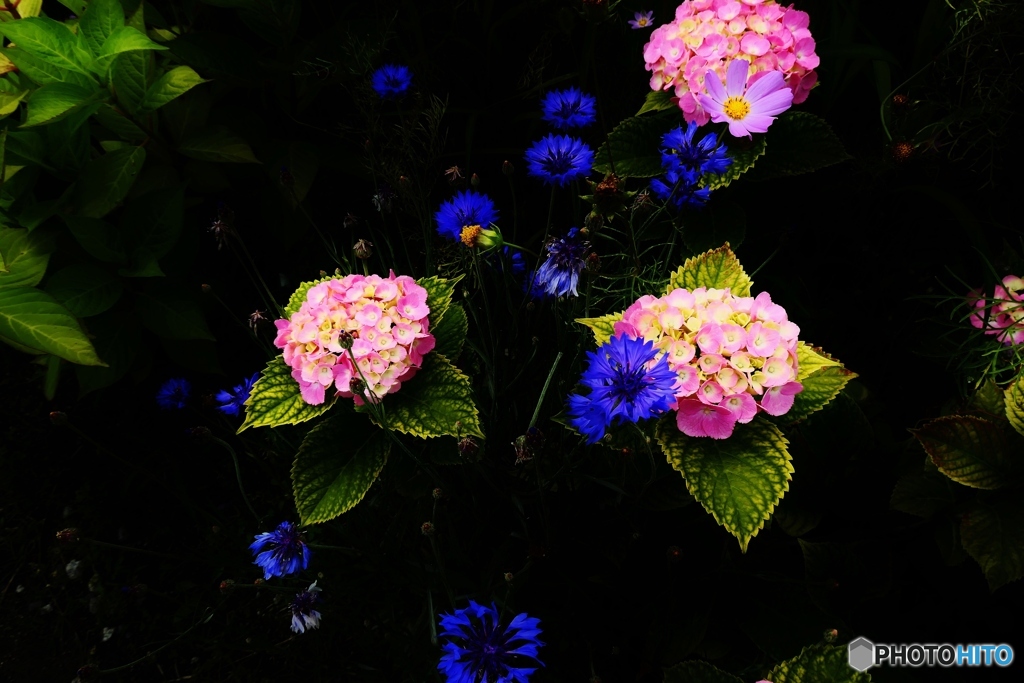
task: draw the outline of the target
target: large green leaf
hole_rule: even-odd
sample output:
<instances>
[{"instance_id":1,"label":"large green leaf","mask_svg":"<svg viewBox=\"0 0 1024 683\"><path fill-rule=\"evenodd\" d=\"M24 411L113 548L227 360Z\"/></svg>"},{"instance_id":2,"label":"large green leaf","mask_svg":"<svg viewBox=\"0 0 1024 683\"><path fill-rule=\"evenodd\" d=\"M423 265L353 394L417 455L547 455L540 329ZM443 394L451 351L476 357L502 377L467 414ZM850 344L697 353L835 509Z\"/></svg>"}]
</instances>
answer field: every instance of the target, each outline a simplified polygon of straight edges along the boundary
<instances>
[{"instance_id":1,"label":"large green leaf","mask_svg":"<svg viewBox=\"0 0 1024 683\"><path fill-rule=\"evenodd\" d=\"M388 427L396 431L426 438L449 435L483 437L478 411L473 401L470 379L438 352L431 352L424 357L422 367L411 380L402 383L400 390L384 397L382 403ZM358 409L362 412L368 412L368 408L364 405Z\"/></svg>"},{"instance_id":2,"label":"large green leaf","mask_svg":"<svg viewBox=\"0 0 1024 683\"><path fill-rule=\"evenodd\" d=\"M660 90L648 92L645 98L645 102L637 113L637 116L650 112L671 111L679 109L677 102L673 100L673 94L669 91Z\"/></svg>"},{"instance_id":3,"label":"large green leaf","mask_svg":"<svg viewBox=\"0 0 1024 683\"><path fill-rule=\"evenodd\" d=\"M665 669L663 683L744 683L743 680L729 673L720 670L709 663L697 660L688 660Z\"/></svg>"},{"instance_id":4,"label":"large green leaf","mask_svg":"<svg viewBox=\"0 0 1024 683\"><path fill-rule=\"evenodd\" d=\"M843 367L841 363L820 349L799 341L797 347L798 368L797 381L803 385L803 390L794 396L794 403L791 409L780 418L783 423L792 424L821 409L836 397L849 381L859 375Z\"/></svg>"},{"instance_id":5,"label":"large green leaf","mask_svg":"<svg viewBox=\"0 0 1024 683\"><path fill-rule=\"evenodd\" d=\"M0 32L19 48L37 59L60 69L75 72L86 76L90 75L88 66L92 60L80 37L70 31L64 24L45 17L32 17L9 23L0 23ZM14 56L8 55L14 63L20 65Z\"/></svg>"},{"instance_id":6,"label":"large green leaf","mask_svg":"<svg viewBox=\"0 0 1024 683\"><path fill-rule=\"evenodd\" d=\"M26 96L30 94L30 90L23 90L15 93L0 92L0 119L8 116L18 109L19 105Z\"/></svg>"},{"instance_id":7,"label":"large green leaf","mask_svg":"<svg viewBox=\"0 0 1024 683\"><path fill-rule=\"evenodd\" d=\"M786 177L806 173L850 159L841 142L824 120L807 112L790 110L779 116L773 123L764 137L770 139L770 146L767 152L750 171L747 177L752 180L763 180L778 177Z\"/></svg>"},{"instance_id":8,"label":"large green leaf","mask_svg":"<svg viewBox=\"0 0 1024 683\"><path fill-rule=\"evenodd\" d=\"M975 499L974 505L964 514L961 525L961 536L965 550L980 564L992 591L1010 582L1020 579L1024 573L1024 499L1016 492L1008 492L997 497Z\"/></svg>"},{"instance_id":9,"label":"large green leaf","mask_svg":"<svg viewBox=\"0 0 1024 683\"><path fill-rule=\"evenodd\" d=\"M731 437L721 440L685 436L677 427L674 412L661 419L657 425L656 436L670 464L683 475L689 491L716 520L738 539L742 551L746 552L749 541L758 533L788 489L793 469L787 447L788 442L776 426L758 417L747 425L737 424Z\"/></svg>"},{"instance_id":10,"label":"large green leaf","mask_svg":"<svg viewBox=\"0 0 1024 683\"><path fill-rule=\"evenodd\" d=\"M849 665L847 648L829 645L817 644L805 648L795 657L779 664L765 677L773 683L868 683L872 680L869 674L857 671Z\"/></svg>"},{"instance_id":11,"label":"large green leaf","mask_svg":"<svg viewBox=\"0 0 1024 683\"><path fill-rule=\"evenodd\" d=\"M87 88L70 83L52 83L41 87L33 93L28 103L26 117L21 127L26 128L54 122L85 106L97 101L104 93L97 88Z\"/></svg>"},{"instance_id":12,"label":"large green leaf","mask_svg":"<svg viewBox=\"0 0 1024 683\"><path fill-rule=\"evenodd\" d=\"M147 51L132 51L119 54L113 59L111 66L111 79L119 104L132 113L137 112L145 100L153 75L153 59L151 53Z\"/></svg>"},{"instance_id":13,"label":"large green leaf","mask_svg":"<svg viewBox=\"0 0 1024 683\"><path fill-rule=\"evenodd\" d=\"M1006 403L1003 390L999 388L993 380L987 378L977 389L972 396L968 404L968 409L977 413L983 417L1000 421L1006 418Z\"/></svg>"},{"instance_id":14,"label":"large green leaf","mask_svg":"<svg viewBox=\"0 0 1024 683\"><path fill-rule=\"evenodd\" d=\"M391 443L383 431L369 424L363 416L344 411L320 423L307 433L296 455L291 472L295 502L302 524L313 524L329 521L351 509L365 496L386 463Z\"/></svg>"},{"instance_id":15,"label":"large green leaf","mask_svg":"<svg viewBox=\"0 0 1024 683\"><path fill-rule=\"evenodd\" d=\"M67 82L86 87L93 87L97 82L90 77L78 71L73 71L55 66L49 62L38 57L26 50L16 46L9 46L1 49L0 53L17 66L19 72L38 85L61 82Z\"/></svg>"},{"instance_id":16,"label":"large green leaf","mask_svg":"<svg viewBox=\"0 0 1024 683\"><path fill-rule=\"evenodd\" d=\"M123 140L130 142L142 142L150 135L129 118L117 107L104 103L94 113L96 121Z\"/></svg>"},{"instance_id":17,"label":"large green leaf","mask_svg":"<svg viewBox=\"0 0 1024 683\"><path fill-rule=\"evenodd\" d=\"M440 324L451 302L454 292L455 285L462 279L461 275L452 279L445 279L437 277L428 277L422 278L416 282L428 292L427 305L429 309L429 319L433 325Z\"/></svg>"},{"instance_id":18,"label":"large green leaf","mask_svg":"<svg viewBox=\"0 0 1024 683\"><path fill-rule=\"evenodd\" d=\"M141 147L133 146L112 151L88 163L79 178L72 199L72 205L80 216L98 218L104 216L116 207L125 197L138 176L146 157L146 151Z\"/></svg>"},{"instance_id":19,"label":"large green leaf","mask_svg":"<svg viewBox=\"0 0 1024 683\"><path fill-rule=\"evenodd\" d=\"M53 250L52 241L39 232L30 232L24 229L0 228L0 289L19 287L30 287L39 283L45 274L49 258Z\"/></svg>"},{"instance_id":20,"label":"large green leaf","mask_svg":"<svg viewBox=\"0 0 1024 683\"><path fill-rule=\"evenodd\" d=\"M605 343L610 339L614 332L614 324L622 319L622 312L609 314L595 318L584 318L576 319L575 322L588 326L594 334L596 344L601 345Z\"/></svg>"},{"instance_id":21,"label":"large green leaf","mask_svg":"<svg viewBox=\"0 0 1024 683\"><path fill-rule=\"evenodd\" d=\"M276 426L302 423L320 415L327 411L335 402L335 397L329 395L323 404L316 406L310 405L303 400L298 383L291 376L291 369L280 356L270 361L251 390L249 398L245 402L245 420L238 430L239 433L251 427Z\"/></svg>"},{"instance_id":22,"label":"large green leaf","mask_svg":"<svg viewBox=\"0 0 1024 683\"><path fill-rule=\"evenodd\" d=\"M97 56L102 53L102 47L108 38L118 29L124 26L124 14L120 0L90 0L86 12L80 18L78 24L79 32L88 48Z\"/></svg>"},{"instance_id":23,"label":"large green leaf","mask_svg":"<svg viewBox=\"0 0 1024 683\"><path fill-rule=\"evenodd\" d=\"M924 448L933 462L941 472L956 482L978 489L995 489L1015 482L1021 471L1024 460L1019 452L1009 444L1005 428L994 422L976 416L950 415L931 420L918 429L910 430Z\"/></svg>"},{"instance_id":24,"label":"large green leaf","mask_svg":"<svg viewBox=\"0 0 1024 683\"><path fill-rule=\"evenodd\" d=\"M112 263L122 263L128 259L123 237L115 227L100 219L80 216L63 215L63 218L73 236L89 254L101 261Z\"/></svg>"},{"instance_id":25,"label":"large green leaf","mask_svg":"<svg viewBox=\"0 0 1024 683\"><path fill-rule=\"evenodd\" d=\"M185 93L195 86L205 82L190 66L178 66L165 73L150 86L139 107L143 111L147 112L156 110Z\"/></svg>"},{"instance_id":26,"label":"large green leaf","mask_svg":"<svg viewBox=\"0 0 1024 683\"><path fill-rule=\"evenodd\" d=\"M93 346L69 311L54 300L50 295L31 287L0 289L0 337L11 340L31 349L46 352L77 364L88 365L106 365L97 355Z\"/></svg>"},{"instance_id":27,"label":"large green leaf","mask_svg":"<svg viewBox=\"0 0 1024 683\"><path fill-rule=\"evenodd\" d=\"M8 166L13 165L30 165L39 166L51 170L55 170L46 162L46 148L42 137L38 131L20 130L13 130L7 129L7 137L5 147L5 162Z\"/></svg>"},{"instance_id":28,"label":"large green leaf","mask_svg":"<svg viewBox=\"0 0 1024 683\"><path fill-rule=\"evenodd\" d=\"M664 172L659 149L663 136L678 124L678 116L672 114L628 118L619 123L609 134L607 139L597 151L593 168L595 172L605 174L613 172L620 177L648 178L660 175Z\"/></svg>"},{"instance_id":29,"label":"large green leaf","mask_svg":"<svg viewBox=\"0 0 1024 683\"><path fill-rule=\"evenodd\" d=\"M942 475L933 467L929 466L921 471L906 475L897 482L890 501L890 508L920 517L929 518L955 503L955 495L949 479Z\"/></svg>"},{"instance_id":30,"label":"large green leaf","mask_svg":"<svg viewBox=\"0 0 1024 683\"><path fill-rule=\"evenodd\" d=\"M97 57L97 61L101 64L110 64L116 55L126 52L142 50L167 50L168 48L153 41L136 28L128 26L121 26L113 31L104 42Z\"/></svg>"},{"instance_id":31,"label":"large green leaf","mask_svg":"<svg viewBox=\"0 0 1024 683\"><path fill-rule=\"evenodd\" d=\"M765 154L767 146L767 136L759 136L754 140L749 142L741 139L732 139L727 149L727 156L731 159L731 163L722 174L709 173L702 177L701 182L702 186L714 190L726 187L734 180L753 168Z\"/></svg>"},{"instance_id":32,"label":"large green leaf","mask_svg":"<svg viewBox=\"0 0 1024 683\"><path fill-rule=\"evenodd\" d=\"M1011 426L1019 433L1024 435L1024 375L1020 375L1003 393L1004 401L1004 409L1005 415Z\"/></svg>"},{"instance_id":33,"label":"large green leaf","mask_svg":"<svg viewBox=\"0 0 1024 683\"><path fill-rule=\"evenodd\" d=\"M82 318L93 316L108 310L117 302L123 291L122 281L106 270L92 264L84 263L65 267L49 277L44 290L77 317Z\"/></svg>"},{"instance_id":34,"label":"large green leaf","mask_svg":"<svg viewBox=\"0 0 1024 683\"><path fill-rule=\"evenodd\" d=\"M447 310L440 324L431 326L430 331L434 336L436 341L434 352L442 355L454 362L459 356L468 331L468 320L465 311L460 304L451 304Z\"/></svg>"},{"instance_id":35,"label":"large green leaf","mask_svg":"<svg viewBox=\"0 0 1024 683\"><path fill-rule=\"evenodd\" d=\"M671 274L666 294L678 288L682 288L692 291L700 287L721 289L728 288L734 296L749 296L752 283L728 243L721 247L687 259L684 264Z\"/></svg>"},{"instance_id":36,"label":"large green leaf","mask_svg":"<svg viewBox=\"0 0 1024 683\"><path fill-rule=\"evenodd\" d=\"M143 248L147 255L155 259L160 258L167 254L176 243L181 232L184 212L184 186L161 188L135 198L127 203L121 215L120 230L130 241L133 252Z\"/></svg>"},{"instance_id":37,"label":"large green leaf","mask_svg":"<svg viewBox=\"0 0 1024 683\"><path fill-rule=\"evenodd\" d=\"M176 340L186 340L197 339L216 340L208 328L200 306L194 301L185 297L179 292L169 287L158 286L137 294L137 313L144 326L161 338Z\"/></svg>"},{"instance_id":38,"label":"large green leaf","mask_svg":"<svg viewBox=\"0 0 1024 683\"><path fill-rule=\"evenodd\" d=\"M197 160L227 163L259 163L250 147L246 142L223 127L217 126L194 133L179 144L178 151L184 155Z\"/></svg>"}]
</instances>

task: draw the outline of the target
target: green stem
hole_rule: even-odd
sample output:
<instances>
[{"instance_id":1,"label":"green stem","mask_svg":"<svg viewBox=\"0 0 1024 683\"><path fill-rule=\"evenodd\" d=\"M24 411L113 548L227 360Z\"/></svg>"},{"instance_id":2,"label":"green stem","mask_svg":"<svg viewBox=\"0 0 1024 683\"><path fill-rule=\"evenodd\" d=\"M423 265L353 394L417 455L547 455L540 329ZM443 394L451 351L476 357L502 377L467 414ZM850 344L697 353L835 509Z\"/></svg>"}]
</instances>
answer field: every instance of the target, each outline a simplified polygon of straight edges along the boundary
<instances>
[{"instance_id":1,"label":"green stem","mask_svg":"<svg viewBox=\"0 0 1024 683\"><path fill-rule=\"evenodd\" d=\"M545 396L557 367L564 353L559 351L548 374L539 397L529 424L528 429L534 427L538 419L539 413Z\"/></svg>"},{"instance_id":2,"label":"green stem","mask_svg":"<svg viewBox=\"0 0 1024 683\"><path fill-rule=\"evenodd\" d=\"M210 435L210 440L218 444L228 451L232 458L236 476L236 480L241 494L248 508L256 520L258 525L263 520L256 512L245 491L242 483L240 467L237 455L234 449L225 441L217 437Z\"/></svg>"}]
</instances>

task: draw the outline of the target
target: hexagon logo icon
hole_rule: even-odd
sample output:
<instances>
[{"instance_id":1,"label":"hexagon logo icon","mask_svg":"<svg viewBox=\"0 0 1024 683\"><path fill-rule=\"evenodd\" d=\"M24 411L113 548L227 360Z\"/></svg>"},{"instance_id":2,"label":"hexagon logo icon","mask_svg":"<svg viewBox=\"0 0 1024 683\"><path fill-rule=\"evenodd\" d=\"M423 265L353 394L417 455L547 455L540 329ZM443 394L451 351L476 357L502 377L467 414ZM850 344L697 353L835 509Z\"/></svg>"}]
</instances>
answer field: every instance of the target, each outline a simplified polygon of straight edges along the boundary
<instances>
[{"instance_id":1,"label":"hexagon logo icon","mask_svg":"<svg viewBox=\"0 0 1024 683\"><path fill-rule=\"evenodd\" d=\"M859 637L848 644L848 662L850 667L860 672L864 672L874 665L874 644L865 638Z\"/></svg>"}]
</instances>

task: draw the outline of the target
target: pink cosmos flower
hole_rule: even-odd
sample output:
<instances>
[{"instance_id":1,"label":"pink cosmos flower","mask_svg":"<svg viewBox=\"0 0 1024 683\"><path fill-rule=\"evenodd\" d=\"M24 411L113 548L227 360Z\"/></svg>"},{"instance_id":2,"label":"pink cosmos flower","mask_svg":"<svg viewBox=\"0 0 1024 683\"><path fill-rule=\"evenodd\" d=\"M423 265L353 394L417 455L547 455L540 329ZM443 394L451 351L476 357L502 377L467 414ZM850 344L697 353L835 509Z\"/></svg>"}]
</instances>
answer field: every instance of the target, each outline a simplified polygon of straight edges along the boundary
<instances>
[{"instance_id":1,"label":"pink cosmos flower","mask_svg":"<svg viewBox=\"0 0 1024 683\"><path fill-rule=\"evenodd\" d=\"M771 71L757 79L748 81L749 63L741 58L730 62L724 86L715 72L709 69L704 78L709 95L698 95L701 106L710 114L711 120L717 123L728 122L730 133L735 137L752 137L752 133L765 133L777 115L790 108L794 97L793 91L788 88L782 71Z\"/></svg>"}]
</instances>

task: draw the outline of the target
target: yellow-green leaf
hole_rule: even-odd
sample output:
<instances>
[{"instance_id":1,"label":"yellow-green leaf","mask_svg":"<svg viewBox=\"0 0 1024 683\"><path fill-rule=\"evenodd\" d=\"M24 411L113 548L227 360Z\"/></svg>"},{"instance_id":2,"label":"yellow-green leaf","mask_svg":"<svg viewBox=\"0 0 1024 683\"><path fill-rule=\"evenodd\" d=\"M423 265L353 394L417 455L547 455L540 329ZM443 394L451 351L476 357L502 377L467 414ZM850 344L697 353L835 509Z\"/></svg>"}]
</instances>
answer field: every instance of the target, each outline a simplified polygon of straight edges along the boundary
<instances>
[{"instance_id":1,"label":"yellow-green leaf","mask_svg":"<svg viewBox=\"0 0 1024 683\"><path fill-rule=\"evenodd\" d=\"M1020 375L1004 392L1005 414L1012 427L1019 433L1024 435L1024 375Z\"/></svg>"},{"instance_id":2,"label":"yellow-green leaf","mask_svg":"<svg viewBox=\"0 0 1024 683\"><path fill-rule=\"evenodd\" d=\"M451 302L454 292L455 285L462 279L461 275L453 279L445 279L437 277L426 277L418 280L417 284L423 287L428 292L427 303L430 323L435 326L441 322Z\"/></svg>"},{"instance_id":3,"label":"yellow-green leaf","mask_svg":"<svg viewBox=\"0 0 1024 683\"><path fill-rule=\"evenodd\" d=\"M0 337L14 342L21 348L49 353L80 365L106 365L97 355L93 345L82 330L78 322L67 309L57 303L50 295L31 287L0 288Z\"/></svg>"},{"instance_id":4,"label":"yellow-green leaf","mask_svg":"<svg viewBox=\"0 0 1024 683\"><path fill-rule=\"evenodd\" d=\"M302 423L320 415L327 411L336 400L332 397L328 397L323 404L316 406L306 403L300 393L299 384L291 377L291 369L280 356L270 361L251 390L249 398L245 402L246 410L245 420L238 430L239 433L250 427L273 426Z\"/></svg>"},{"instance_id":5,"label":"yellow-green leaf","mask_svg":"<svg viewBox=\"0 0 1024 683\"><path fill-rule=\"evenodd\" d=\"M588 326L594 334L596 344L599 345L606 343L611 337L614 331L614 323L622 319L622 312L614 313L595 318L584 318L576 319L575 322Z\"/></svg>"},{"instance_id":6,"label":"yellow-green leaf","mask_svg":"<svg viewBox=\"0 0 1024 683\"><path fill-rule=\"evenodd\" d=\"M690 492L715 519L721 525L738 540L742 551L746 552L749 541L758 533L788 489L793 469L787 447L788 442L776 426L760 417L745 425L737 424L731 437L721 440L685 436L677 427L674 412L661 419L657 426L656 437L672 467L681 473Z\"/></svg>"},{"instance_id":7,"label":"yellow-green leaf","mask_svg":"<svg viewBox=\"0 0 1024 683\"><path fill-rule=\"evenodd\" d=\"M814 347L800 340L797 345L798 370L797 381L802 381L821 369L829 367L842 367L842 363L834 359L818 347Z\"/></svg>"},{"instance_id":8,"label":"yellow-green leaf","mask_svg":"<svg viewBox=\"0 0 1024 683\"><path fill-rule=\"evenodd\" d=\"M937 418L926 423L921 428L910 430L922 445L937 468L952 480L970 487L982 489L995 489L1014 482L1021 469L1020 463L1024 462L1006 440L1006 431L999 424L976 416L960 415L951 415Z\"/></svg>"},{"instance_id":9,"label":"yellow-green leaf","mask_svg":"<svg viewBox=\"0 0 1024 683\"><path fill-rule=\"evenodd\" d=\"M430 327L430 331L435 338L436 342L434 352L440 354L453 361L457 360L468 332L468 320L464 308L459 304L452 304L447 310L441 322Z\"/></svg>"},{"instance_id":10,"label":"yellow-green leaf","mask_svg":"<svg viewBox=\"0 0 1024 683\"><path fill-rule=\"evenodd\" d=\"M842 364L821 350L799 341L797 346L798 366L797 381L803 385L803 390L795 396L792 408L782 416L782 421L789 424L794 423L821 409L836 397L849 381L859 375L841 366Z\"/></svg>"},{"instance_id":11,"label":"yellow-green leaf","mask_svg":"<svg viewBox=\"0 0 1024 683\"><path fill-rule=\"evenodd\" d=\"M800 654L779 664L765 677L773 683L870 683L871 678L869 674L858 671L849 666L847 648L818 644L803 649Z\"/></svg>"},{"instance_id":12,"label":"yellow-green leaf","mask_svg":"<svg viewBox=\"0 0 1024 683\"><path fill-rule=\"evenodd\" d=\"M682 288L691 291L701 287L723 289L728 287L734 296L750 296L752 281L744 271L739 261L727 243L721 247L687 259L684 264L671 274L666 294L678 288Z\"/></svg>"},{"instance_id":13,"label":"yellow-green leaf","mask_svg":"<svg viewBox=\"0 0 1024 683\"><path fill-rule=\"evenodd\" d=\"M1006 402L1004 398L1004 392L990 379L986 379L977 389L971 398L968 405L969 409L999 421L1006 417Z\"/></svg>"},{"instance_id":14,"label":"yellow-green leaf","mask_svg":"<svg viewBox=\"0 0 1024 683\"><path fill-rule=\"evenodd\" d=\"M364 417L350 412L344 412L322 422L308 432L297 453L291 472L295 502L302 524L312 524L324 522L339 516L354 507L365 495L385 465L391 444L385 433L369 424Z\"/></svg>"}]
</instances>

